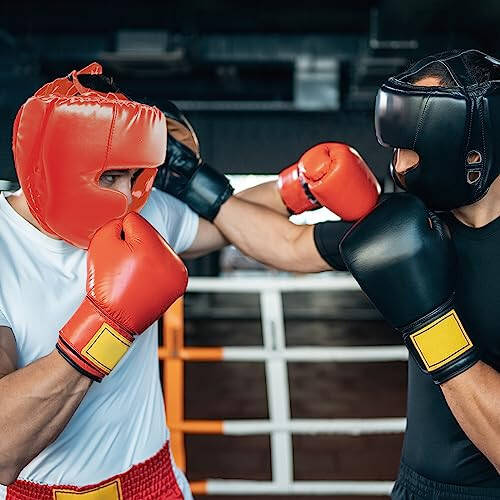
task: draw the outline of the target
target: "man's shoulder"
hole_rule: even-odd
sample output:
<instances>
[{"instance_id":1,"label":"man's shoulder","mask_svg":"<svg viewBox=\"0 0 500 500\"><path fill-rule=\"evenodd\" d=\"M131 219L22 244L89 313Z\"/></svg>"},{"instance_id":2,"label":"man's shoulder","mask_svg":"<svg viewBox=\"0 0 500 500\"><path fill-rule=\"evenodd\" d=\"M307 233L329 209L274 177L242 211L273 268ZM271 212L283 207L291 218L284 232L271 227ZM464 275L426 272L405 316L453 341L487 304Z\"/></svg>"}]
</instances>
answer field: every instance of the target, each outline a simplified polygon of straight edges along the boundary
<instances>
[{"instance_id":1,"label":"man's shoulder","mask_svg":"<svg viewBox=\"0 0 500 500\"><path fill-rule=\"evenodd\" d=\"M169 205L181 207L187 207L187 205L181 201L177 199L170 194L158 189L153 187L150 194L145 206L146 207L149 205Z\"/></svg>"},{"instance_id":2,"label":"man's shoulder","mask_svg":"<svg viewBox=\"0 0 500 500\"><path fill-rule=\"evenodd\" d=\"M184 203L175 198L169 194L153 188L146 204L140 213L172 246L176 252L181 252L190 246L196 234L198 226L198 216Z\"/></svg>"},{"instance_id":3,"label":"man's shoulder","mask_svg":"<svg viewBox=\"0 0 500 500\"><path fill-rule=\"evenodd\" d=\"M163 221L167 218L183 217L186 212L190 211L189 207L184 203L175 198L171 195L155 188L153 188L147 202L141 212L141 213L148 221L150 216L154 220L155 217L160 216ZM150 223L154 224L150 219Z\"/></svg>"}]
</instances>

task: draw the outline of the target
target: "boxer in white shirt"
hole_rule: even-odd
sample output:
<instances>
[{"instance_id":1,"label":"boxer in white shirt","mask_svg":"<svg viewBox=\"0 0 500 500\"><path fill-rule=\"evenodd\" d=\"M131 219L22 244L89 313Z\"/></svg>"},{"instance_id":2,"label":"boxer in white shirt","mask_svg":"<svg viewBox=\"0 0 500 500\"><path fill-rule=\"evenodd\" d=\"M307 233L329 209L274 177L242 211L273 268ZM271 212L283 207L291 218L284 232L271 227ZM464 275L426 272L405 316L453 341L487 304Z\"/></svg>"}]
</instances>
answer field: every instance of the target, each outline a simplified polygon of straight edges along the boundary
<instances>
[{"instance_id":1,"label":"boxer in white shirt","mask_svg":"<svg viewBox=\"0 0 500 500\"><path fill-rule=\"evenodd\" d=\"M287 209L274 185L259 188L239 197L227 198L218 215L219 224L214 226L168 194L151 189L157 168L166 159L165 117L158 109L131 101L119 93L102 92L82 86L78 76L102 72L96 63L46 85L23 105L14 123L13 144L14 159L22 190L0 200L0 466L0 499L88 499L192 498L186 481L170 456L158 371L156 318L185 290L184 267L165 241L180 255L193 258L232 242L249 255L275 267L296 271L322 271L330 268L316 248L312 226L296 226L287 221ZM302 186L301 180L289 175L287 182ZM371 181L363 189L374 199ZM255 202L262 199L273 211Z\"/></svg>"}]
</instances>

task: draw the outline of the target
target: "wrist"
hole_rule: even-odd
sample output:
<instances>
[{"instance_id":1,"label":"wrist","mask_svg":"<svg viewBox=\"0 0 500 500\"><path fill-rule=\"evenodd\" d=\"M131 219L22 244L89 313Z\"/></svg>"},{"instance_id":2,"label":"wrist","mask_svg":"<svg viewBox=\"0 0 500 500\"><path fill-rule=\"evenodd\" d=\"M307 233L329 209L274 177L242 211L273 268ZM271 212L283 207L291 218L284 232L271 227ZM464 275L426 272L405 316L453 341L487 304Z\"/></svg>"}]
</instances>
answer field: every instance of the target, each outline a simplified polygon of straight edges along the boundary
<instances>
[{"instance_id":1,"label":"wrist","mask_svg":"<svg viewBox=\"0 0 500 500\"><path fill-rule=\"evenodd\" d=\"M53 351L46 356L47 361L50 365L51 373L58 377L58 380L65 386L71 387L76 389L80 388L84 390L90 386L93 380L88 375L77 369L62 356L56 346Z\"/></svg>"},{"instance_id":2,"label":"wrist","mask_svg":"<svg viewBox=\"0 0 500 500\"><path fill-rule=\"evenodd\" d=\"M493 369L481 360L477 360L479 361L472 365L466 370L464 370L456 376L442 383L441 386L445 391L452 392L466 390L470 394L479 387L482 387L491 374ZM495 375L499 372L494 371Z\"/></svg>"},{"instance_id":3,"label":"wrist","mask_svg":"<svg viewBox=\"0 0 500 500\"><path fill-rule=\"evenodd\" d=\"M290 214L299 214L305 211L317 209L321 206L309 189L307 185L301 177L297 164L293 164L280 172L276 183L276 187L285 206Z\"/></svg>"},{"instance_id":4,"label":"wrist","mask_svg":"<svg viewBox=\"0 0 500 500\"><path fill-rule=\"evenodd\" d=\"M273 209L280 214L285 216L290 217L291 214L289 209L285 203L283 199L277 181L272 181L267 184L269 184L270 195L272 202Z\"/></svg>"},{"instance_id":5,"label":"wrist","mask_svg":"<svg viewBox=\"0 0 500 500\"><path fill-rule=\"evenodd\" d=\"M254 204L264 206L277 213L288 218L290 217L290 213L283 201L280 194L276 180L271 180L256 185L238 192L234 194L235 197Z\"/></svg>"}]
</instances>

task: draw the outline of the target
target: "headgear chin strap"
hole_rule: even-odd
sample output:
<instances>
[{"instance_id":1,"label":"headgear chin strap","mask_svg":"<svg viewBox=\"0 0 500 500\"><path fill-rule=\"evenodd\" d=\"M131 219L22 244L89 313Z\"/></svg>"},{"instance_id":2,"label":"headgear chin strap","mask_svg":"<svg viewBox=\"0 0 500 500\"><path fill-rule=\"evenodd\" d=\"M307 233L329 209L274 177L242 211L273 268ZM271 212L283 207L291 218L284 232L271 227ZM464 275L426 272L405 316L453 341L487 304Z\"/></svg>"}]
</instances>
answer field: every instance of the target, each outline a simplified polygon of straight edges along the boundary
<instances>
[{"instance_id":1,"label":"headgear chin strap","mask_svg":"<svg viewBox=\"0 0 500 500\"><path fill-rule=\"evenodd\" d=\"M414 150L420 156L418 165L404 174L404 187L393 171L393 177L399 186L420 197L430 208L448 210L476 202L486 194L490 186L500 173L500 167L497 150L500 146L500 61L476 50L446 52L425 58L400 75L389 78L381 87L376 98L375 127L378 140L382 146ZM435 86L425 87L411 83L426 66L437 63L444 66L455 83L450 87ZM481 67L482 75L478 76L477 67Z\"/></svg>"},{"instance_id":2,"label":"headgear chin strap","mask_svg":"<svg viewBox=\"0 0 500 500\"><path fill-rule=\"evenodd\" d=\"M139 211L145 204L152 188L158 165L164 163L166 151L166 122L163 113L156 108L128 100L124 95L115 93L102 93L85 88L78 80L79 74L99 74L103 71L99 64L93 63L79 71L74 71L67 77L57 79L45 85L22 105L14 123L12 147L17 174L31 212L43 229L80 248L87 248L93 235L102 225L131 211ZM142 169L132 187L132 202L130 206L124 193L99 186L99 179L106 170Z\"/></svg>"}]
</instances>

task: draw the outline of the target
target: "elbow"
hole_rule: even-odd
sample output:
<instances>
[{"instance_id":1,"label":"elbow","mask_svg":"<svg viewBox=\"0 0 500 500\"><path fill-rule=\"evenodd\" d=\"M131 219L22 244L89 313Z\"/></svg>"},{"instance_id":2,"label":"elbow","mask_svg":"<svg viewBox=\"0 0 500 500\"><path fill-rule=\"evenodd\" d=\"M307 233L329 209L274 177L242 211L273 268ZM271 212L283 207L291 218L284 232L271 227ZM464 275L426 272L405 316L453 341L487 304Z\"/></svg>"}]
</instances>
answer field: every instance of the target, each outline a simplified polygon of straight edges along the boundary
<instances>
[{"instance_id":1,"label":"elbow","mask_svg":"<svg viewBox=\"0 0 500 500\"><path fill-rule=\"evenodd\" d=\"M17 461L12 459L12 457L2 453L0 453L0 485L8 486L17 480L25 464L23 465Z\"/></svg>"},{"instance_id":2,"label":"elbow","mask_svg":"<svg viewBox=\"0 0 500 500\"><path fill-rule=\"evenodd\" d=\"M8 486L16 481L21 471L20 469L14 469L11 467L0 467L0 485Z\"/></svg>"},{"instance_id":3,"label":"elbow","mask_svg":"<svg viewBox=\"0 0 500 500\"><path fill-rule=\"evenodd\" d=\"M493 466L498 474L500 475L500 456L492 456L492 454L488 454L487 457L489 461Z\"/></svg>"},{"instance_id":4,"label":"elbow","mask_svg":"<svg viewBox=\"0 0 500 500\"><path fill-rule=\"evenodd\" d=\"M498 475L499 474L500 476L500 452L495 449L496 450L490 450L487 452L480 449L484 454L495 469Z\"/></svg>"}]
</instances>

